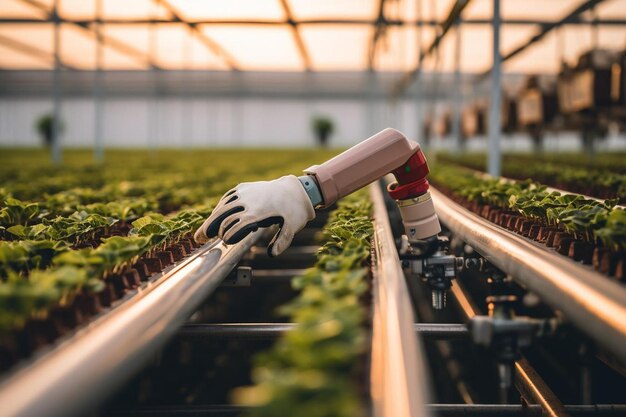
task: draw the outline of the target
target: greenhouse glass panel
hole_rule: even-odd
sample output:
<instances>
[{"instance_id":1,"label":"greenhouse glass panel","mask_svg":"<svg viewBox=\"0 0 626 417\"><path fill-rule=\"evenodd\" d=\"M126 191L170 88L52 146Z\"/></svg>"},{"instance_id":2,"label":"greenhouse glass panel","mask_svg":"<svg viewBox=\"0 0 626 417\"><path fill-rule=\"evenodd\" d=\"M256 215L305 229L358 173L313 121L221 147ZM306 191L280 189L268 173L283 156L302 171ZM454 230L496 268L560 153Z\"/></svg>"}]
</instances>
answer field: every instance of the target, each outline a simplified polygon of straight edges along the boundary
<instances>
[{"instance_id":1,"label":"greenhouse glass panel","mask_svg":"<svg viewBox=\"0 0 626 417\"><path fill-rule=\"evenodd\" d=\"M126 0L102 0L103 14L104 18L127 19L139 19L153 17L153 18L168 19L170 18L170 13L162 6L151 0L134 0L130 1Z\"/></svg>"},{"instance_id":2,"label":"greenhouse glass panel","mask_svg":"<svg viewBox=\"0 0 626 417\"><path fill-rule=\"evenodd\" d=\"M538 21L551 21L558 20L585 2L582 0L554 0L550 1L542 0L527 0L523 1L501 1L501 12L503 20L512 19L530 19Z\"/></svg>"},{"instance_id":3,"label":"greenhouse glass panel","mask_svg":"<svg viewBox=\"0 0 626 417\"><path fill-rule=\"evenodd\" d=\"M62 62L76 68L85 69L96 69L96 41L94 33L86 29L74 25L62 24L60 30L61 42L60 55Z\"/></svg>"},{"instance_id":4,"label":"greenhouse glass panel","mask_svg":"<svg viewBox=\"0 0 626 417\"><path fill-rule=\"evenodd\" d=\"M52 56L48 59L41 57L36 57L26 52L22 52L12 48L0 44L0 67L4 69L13 69L17 70L22 69L39 69L43 70L52 68Z\"/></svg>"},{"instance_id":5,"label":"greenhouse glass panel","mask_svg":"<svg viewBox=\"0 0 626 417\"><path fill-rule=\"evenodd\" d=\"M362 25L343 26L339 25L302 25L300 31L313 62L313 70L362 70L367 69L367 62L368 42L371 38L373 31L372 26Z\"/></svg>"},{"instance_id":6,"label":"greenhouse glass panel","mask_svg":"<svg viewBox=\"0 0 626 417\"><path fill-rule=\"evenodd\" d=\"M137 25L114 24L110 25L104 25L102 31L104 36L125 45L137 54L129 52L124 52L112 47L105 48L104 59L104 67L111 69L148 69L150 36L151 25Z\"/></svg>"},{"instance_id":7,"label":"greenhouse glass panel","mask_svg":"<svg viewBox=\"0 0 626 417\"><path fill-rule=\"evenodd\" d=\"M26 18L41 19L45 18L45 13L39 9L29 4L19 0L0 0L0 17L5 18Z\"/></svg>"},{"instance_id":8,"label":"greenhouse glass panel","mask_svg":"<svg viewBox=\"0 0 626 417\"><path fill-rule=\"evenodd\" d=\"M47 53L52 57L53 51L53 25L43 24L4 24L0 25L0 36L1 36Z\"/></svg>"},{"instance_id":9,"label":"greenhouse glass panel","mask_svg":"<svg viewBox=\"0 0 626 417\"><path fill-rule=\"evenodd\" d=\"M554 32L550 32L540 41L536 43L531 47L526 49L509 60L503 63L503 70L507 72L530 73L554 73L558 72L560 68L560 64L558 60L556 36Z\"/></svg>"},{"instance_id":10,"label":"greenhouse glass panel","mask_svg":"<svg viewBox=\"0 0 626 417\"><path fill-rule=\"evenodd\" d=\"M416 67L418 58L417 39L420 33L417 27L389 27L377 45L376 61L374 66L376 70L385 71L405 71L410 70ZM422 29L422 48L430 44L435 35L434 29L426 27Z\"/></svg>"},{"instance_id":11,"label":"greenhouse glass panel","mask_svg":"<svg viewBox=\"0 0 626 417\"><path fill-rule=\"evenodd\" d=\"M295 43L289 26L285 25L267 27L260 25L232 26L216 25L201 25L201 31L220 45L230 54L234 57L235 61L247 70L262 70L295 71L303 70L304 66Z\"/></svg>"},{"instance_id":12,"label":"greenhouse glass panel","mask_svg":"<svg viewBox=\"0 0 626 417\"><path fill-rule=\"evenodd\" d=\"M295 19L376 19L379 2L374 0L318 0L314 1L308 0L289 0Z\"/></svg>"},{"instance_id":13,"label":"greenhouse glass panel","mask_svg":"<svg viewBox=\"0 0 626 417\"><path fill-rule=\"evenodd\" d=\"M626 18L626 0L605 0L596 7L596 11L598 18L603 19L622 19Z\"/></svg>"},{"instance_id":14,"label":"greenhouse glass panel","mask_svg":"<svg viewBox=\"0 0 626 417\"><path fill-rule=\"evenodd\" d=\"M170 4L176 8L184 18L190 21L215 20L262 20L283 21L286 17L284 12L278 0L240 0L218 1L194 0L170 0Z\"/></svg>"},{"instance_id":15,"label":"greenhouse glass panel","mask_svg":"<svg viewBox=\"0 0 626 417\"><path fill-rule=\"evenodd\" d=\"M491 19L493 12L493 0L472 0L464 10L463 13L463 19Z\"/></svg>"},{"instance_id":16,"label":"greenhouse glass panel","mask_svg":"<svg viewBox=\"0 0 626 417\"><path fill-rule=\"evenodd\" d=\"M62 18L73 19L96 19L96 0L60 0L59 2L58 9L59 14Z\"/></svg>"},{"instance_id":17,"label":"greenhouse glass panel","mask_svg":"<svg viewBox=\"0 0 626 417\"><path fill-rule=\"evenodd\" d=\"M144 70L149 69L148 65L143 61L122 52L109 46L105 46L103 49L103 68L107 70Z\"/></svg>"}]
</instances>

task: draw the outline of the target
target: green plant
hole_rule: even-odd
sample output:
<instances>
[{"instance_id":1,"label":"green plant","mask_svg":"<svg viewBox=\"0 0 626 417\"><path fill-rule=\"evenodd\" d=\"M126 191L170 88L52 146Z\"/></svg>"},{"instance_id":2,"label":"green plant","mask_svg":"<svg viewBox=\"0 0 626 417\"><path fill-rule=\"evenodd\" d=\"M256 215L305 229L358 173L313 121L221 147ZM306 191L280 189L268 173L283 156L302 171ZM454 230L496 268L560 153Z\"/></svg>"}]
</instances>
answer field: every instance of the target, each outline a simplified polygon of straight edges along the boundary
<instances>
[{"instance_id":1,"label":"green plant","mask_svg":"<svg viewBox=\"0 0 626 417\"><path fill-rule=\"evenodd\" d=\"M323 147L327 146L328 140L330 136L334 130L334 122L329 117L323 116L318 116L313 118L312 123L312 128L315 134L318 141L319 145Z\"/></svg>"},{"instance_id":2,"label":"green plant","mask_svg":"<svg viewBox=\"0 0 626 417\"><path fill-rule=\"evenodd\" d=\"M48 147L52 145L54 138L54 116L51 114L46 114L39 118L36 122L36 127L37 131L42 138L45 146ZM59 119L57 129L57 133L61 133L64 128L63 124Z\"/></svg>"},{"instance_id":3,"label":"green plant","mask_svg":"<svg viewBox=\"0 0 626 417\"><path fill-rule=\"evenodd\" d=\"M562 194L558 192L548 192L545 186L529 180L523 181L510 181L488 178L461 167L439 162L435 165L430 178L435 184L440 185L453 193L479 205L488 205L506 211L513 211L544 225L555 226L577 239L592 242L601 241L611 250L617 252L625 247L624 230L626 230L626 216L623 209L616 207L617 199L610 199L603 201L592 200L576 194Z\"/></svg>"},{"instance_id":4,"label":"green plant","mask_svg":"<svg viewBox=\"0 0 626 417\"><path fill-rule=\"evenodd\" d=\"M153 155L138 151L111 152L112 158L99 167L83 162L88 159L83 151L67 151L64 167L50 167L45 152L34 150L23 151L7 150L0 153L0 179L3 185L0 191L0 279L2 286L0 300L0 332L18 330L29 318L43 318L49 309L63 304L81 292L98 290L111 275L124 273L142 257L148 257L183 238L187 238L205 219L220 196L237 182L265 179L296 172L304 166L326 159L332 155L325 151L299 150L245 151L174 151ZM72 274L67 279L85 276L83 284L66 288L63 270ZM60 285L66 290L57 291Z\"/></svg>"},{"instance_id":5,"label":"green plant","mask_svg":"<svg viewBox=\"0 0 626 417\"><path fill-rule=\"evenodd\" d=\"M40 214L40 208L38 203L20 201L20 200L9 197L0 202L0 226L7 227L15 225L27 225L36 221L37 216Z\"/></svg>"},{"instance_id":6,"label":"green plant","mask_svg":"<svg viewBox=\"0 0 626 417\"><path fill-rule=\"evenodd\" d=\"M622 154L602 154L593 159L580 154L505 154L503 157L502 176L520 180L532 178L532 180L569 191L576 192L600 198L617 198L622 202L626 202L626 156ZM486 164L486 156L482 154L465 154L461 155L437 154L436 160L453 163L480 171L484 171Z\"/></svg>"},{"instance_id":7,"label":"green plant","mask_svg":"<svg viewBox=\"0 0 626 417\"><path fill-rule=\"evenodd\" d=\"M319 251L317 264L301 276L293 279L292 286L301 292L294 300L281 308L281 312L297 325L279 340L271 350L258 355L252 377L256 385L239 389L234 392L234 399L238 403L255 407L250 414L261 417L293 415L293 409L302 417L326 417L357 416L365 414L355 375L359 360L366 348L366 331L364 327L366 311L359 298L368 290L368 270L367 265L373 231L370 215L371 206L366 193L362 191L341 201L329 220L324 232L325 243Z\"/></svg>"}]
</instances>

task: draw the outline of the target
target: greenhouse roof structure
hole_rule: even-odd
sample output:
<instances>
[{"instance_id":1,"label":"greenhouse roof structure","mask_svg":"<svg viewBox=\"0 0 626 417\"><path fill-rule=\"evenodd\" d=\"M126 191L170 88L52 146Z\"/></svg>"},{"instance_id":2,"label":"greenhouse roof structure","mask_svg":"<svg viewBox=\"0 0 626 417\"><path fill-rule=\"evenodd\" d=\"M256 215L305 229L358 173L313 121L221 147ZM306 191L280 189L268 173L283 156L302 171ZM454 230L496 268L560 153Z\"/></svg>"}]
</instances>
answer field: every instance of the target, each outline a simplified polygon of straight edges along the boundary
<instances>
[{"instance_id":1,"label":"greenhouse roof structure","mask_svg":"<svg viewBox=\"0 0 626 417\"><path fill-rule=\"evenodd\" d=\"M420 69L445 72L455 69L456 24L460 22L459 65L461 72L478 73L488 71L492 64L493 0L240 0L218 1L191 0L0 0L0 69L53 69L55 60L55 39L58 44L58 62L63 68L79 70L125 70L304 71L382 71L412 73ZM626 44L626 0L501 0L500 52L504 58L503 70L507 72L557 72L562 61L574 61L583 51L596 47L622 50Z\"/></svg>"}]
</instances>

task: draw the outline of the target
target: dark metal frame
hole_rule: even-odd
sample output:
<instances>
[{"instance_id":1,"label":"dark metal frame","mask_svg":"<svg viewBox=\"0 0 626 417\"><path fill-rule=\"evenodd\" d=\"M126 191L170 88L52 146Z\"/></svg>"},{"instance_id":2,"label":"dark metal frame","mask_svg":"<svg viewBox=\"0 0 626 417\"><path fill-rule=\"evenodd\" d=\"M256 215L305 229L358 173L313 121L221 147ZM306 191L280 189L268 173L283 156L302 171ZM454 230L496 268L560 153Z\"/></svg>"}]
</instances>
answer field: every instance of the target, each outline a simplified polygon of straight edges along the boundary
<instances>
[{"instance_id":1,"label":"dark metal frame","mask_svg":"<svg viewBox=\"0 0 626 417\"><path fill-rule=\"evenodd\" d=\"M287 23L290 25L293 37L296 44L302 60L304 66L307 71L311 71L312 69L311 60L308 51L300 33L299 28L299 23L294 19L293 14L287 0L280 0L281 6L286 16Z\"/></svg>"},{"instance_id":2,"label":"dark metal frame","mask_svg":"<svg viewBox=\"0 0 626 417\"><path fill-rule=\"evenodd\" d=\"M282 26L286 24L305 25L364 25L375 26L380 23L379 19L360 19L327 18L323 19L292 19L292 22L279 20L229 19L204 19L190 20L189 23L196 25L253 25ZM180 23L184 20L145 18L121 19L117 18L101 19L103 24L119 24L136 25ZM384 22L385 26L416 27L424 26L429 27L437 27L442 26L443 22L431 19L409 21L390 18L385 17ZM626 25L626 19L599 19L591 21L580 16L573 16L562 24L583 25L595 24L609 26L621 26ZM49 19L25 18L0 18L0 24L37 24L54 23ZM557 23L548 21L532 19L502 19L502 25L548 25ZM492 19L480 18L463 19L461 16L457 21L464 25L488 25L492 24ZM88 26L95 23L95 19L73 19L61 18L62 23L74 24L84 26Z\"/></svg>"},{"instance_id":3,"label":"dark metal frame","mask_svg":"<svg viewBox=\"0 0 626 417\"><path fill-rule=\"evenodd\" d=\"M457 24L463 11L472 0L458 0L453 3L446 19L441 25L441 30L437 35L428 48L420 52L418 61L415 68L407 73L396 86L394 91L396 94L400 94L406 90L416 78L421 70L423 61L429 56L437 50L443 39L447 34L453 25Z\"/></svg>"}]
</instances>

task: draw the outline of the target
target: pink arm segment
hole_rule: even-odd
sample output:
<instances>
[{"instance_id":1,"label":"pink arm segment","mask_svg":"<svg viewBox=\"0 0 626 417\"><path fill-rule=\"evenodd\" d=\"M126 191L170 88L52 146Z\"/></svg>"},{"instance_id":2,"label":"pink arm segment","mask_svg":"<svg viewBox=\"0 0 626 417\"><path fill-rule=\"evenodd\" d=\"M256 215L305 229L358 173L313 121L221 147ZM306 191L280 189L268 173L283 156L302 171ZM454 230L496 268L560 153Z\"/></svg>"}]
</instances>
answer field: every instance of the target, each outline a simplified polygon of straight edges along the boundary
<instances>
[{"instance_id":1,"label":"pink arm segment","mask_svg":"<svg viewBox=\"0 0 626 417\"><path fill-rule=\"evenodd\" d=\"M414 154L420 149L417 143L408 139L400 132L391 128L387 128L328 161L320 165L313 166L305 170L306 173L315 177L322 194L323 202L323 207L328 207L340 198L349 194L382 177L402 165Z\"/></svg>"}]
</instances>

